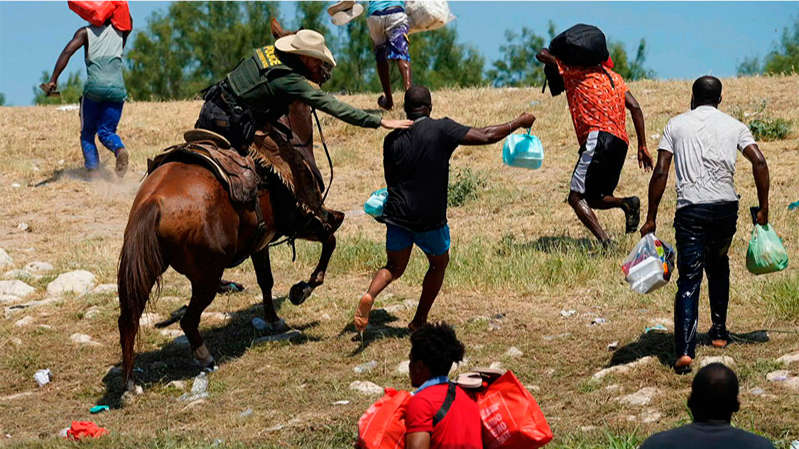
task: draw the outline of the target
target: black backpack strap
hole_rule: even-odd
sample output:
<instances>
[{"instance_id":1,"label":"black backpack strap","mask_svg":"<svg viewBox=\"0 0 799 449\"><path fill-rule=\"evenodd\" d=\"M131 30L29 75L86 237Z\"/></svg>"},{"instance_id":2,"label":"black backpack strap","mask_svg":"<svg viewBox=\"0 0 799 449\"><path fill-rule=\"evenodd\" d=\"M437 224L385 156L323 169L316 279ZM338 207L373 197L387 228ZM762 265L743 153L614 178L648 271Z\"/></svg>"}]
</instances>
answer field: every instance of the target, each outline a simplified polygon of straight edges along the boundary
<instances>
[{"instance_id":1,"label":"black backpack strap","mask_svg":"<svg viewBox=\"0 0 799 449\"><path fill-rule=\"evenodd\" d=\"M442 421L448 412L454 401L456 396L456 384L452 382L448 382L448 388L447 393L444 401L441 407L433 417L433 426L435 426L441 421Z\"/></svg>"}]
</instances>

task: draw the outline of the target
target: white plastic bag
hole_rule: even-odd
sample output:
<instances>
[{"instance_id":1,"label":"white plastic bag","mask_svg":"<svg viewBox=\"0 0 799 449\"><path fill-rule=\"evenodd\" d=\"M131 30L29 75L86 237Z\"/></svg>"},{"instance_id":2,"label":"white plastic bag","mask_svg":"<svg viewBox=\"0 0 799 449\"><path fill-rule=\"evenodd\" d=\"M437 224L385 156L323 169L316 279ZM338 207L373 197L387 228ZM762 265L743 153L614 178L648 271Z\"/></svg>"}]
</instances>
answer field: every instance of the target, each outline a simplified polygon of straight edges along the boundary
<instances>
[{"instance_id":1,"label":"white plastic bag","mask_svg":"<svg viewBox=\"0 0 799 449\"><path fill-rule=\"evenodd\" d=\"M643 237L624 260L622 268L628 282L634 291L644 294L651 292L667 284L673 271L674 265L674 250L667 244L657 238L654 234L650 233Z\"/></svg>"},{"instance_id":2,"label":"white plastic bag","mask_svg":"<svg viewBox=\"0 0 799 449\"><path fill-rule=\"evenodd\" d=\"M418 32L434 30L442 27L456 18L451 14L447 0L408 0L405 5L405 11L408 17L409 25L409 34Z\"/></svg>"}]
</instances>

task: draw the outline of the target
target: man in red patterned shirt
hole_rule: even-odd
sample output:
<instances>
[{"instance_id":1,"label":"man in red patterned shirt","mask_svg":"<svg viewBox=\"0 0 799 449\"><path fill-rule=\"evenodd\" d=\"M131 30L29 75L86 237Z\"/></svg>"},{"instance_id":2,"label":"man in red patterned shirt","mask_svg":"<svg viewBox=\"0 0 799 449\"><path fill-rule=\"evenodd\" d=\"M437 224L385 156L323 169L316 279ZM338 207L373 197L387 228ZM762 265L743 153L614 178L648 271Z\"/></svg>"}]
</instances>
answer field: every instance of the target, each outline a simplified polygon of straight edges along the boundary
<instances>
[{"instance_id":1,"label":"man in red patterned shirt","mask_svg":"<svg viewBox=\"0 0 799 449\"><path fill-rule=\"evenodd\" d=\"M572 176L568 201L583 224L606 246L610 241L610 237L600 224L592 209L606 209L619 208L624 211L626 219L626 233L635 232L640 220L640 201L637 196L618 198L612 195L618 183L626 155L629 142L626 130L626 109L630 110L638 141L638 166L646 171L652 170L653 162L647 149L643 113L637 101L629 91L622 77L603 65L587 67L567 66L546 49L542 49L536 57L539 61L556 66L563 80L570 111L580 147L579 158Z\"/></svg>"}]
</instances>

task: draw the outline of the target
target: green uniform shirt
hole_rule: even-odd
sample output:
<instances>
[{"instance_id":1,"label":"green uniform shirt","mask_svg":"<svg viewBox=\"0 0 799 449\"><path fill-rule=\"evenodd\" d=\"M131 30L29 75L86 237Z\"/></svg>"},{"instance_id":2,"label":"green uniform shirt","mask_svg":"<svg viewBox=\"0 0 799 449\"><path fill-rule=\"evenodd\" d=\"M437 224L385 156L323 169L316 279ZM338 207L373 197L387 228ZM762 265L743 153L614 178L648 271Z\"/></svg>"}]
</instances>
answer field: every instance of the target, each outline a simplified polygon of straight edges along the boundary
<instances>
[{"instance_id":1,"label":"green uniform shirt","mask_svg":"<svg viewBox=\"0 0 799 449\"><path fill-rule=\"evenodd\" d=\"M323 111L350 124L365 127L378 128L381 122L380 116L370 114L341 102L331 95L314 87L302 76L289 67L281 63L274 53L274 47L270 46L254 50L253 56L244 60L226 77L233 92L244 105L273 119L287 113L289 104L295 100L299 100L310 106Z\"/></svg>"}]
</instances>

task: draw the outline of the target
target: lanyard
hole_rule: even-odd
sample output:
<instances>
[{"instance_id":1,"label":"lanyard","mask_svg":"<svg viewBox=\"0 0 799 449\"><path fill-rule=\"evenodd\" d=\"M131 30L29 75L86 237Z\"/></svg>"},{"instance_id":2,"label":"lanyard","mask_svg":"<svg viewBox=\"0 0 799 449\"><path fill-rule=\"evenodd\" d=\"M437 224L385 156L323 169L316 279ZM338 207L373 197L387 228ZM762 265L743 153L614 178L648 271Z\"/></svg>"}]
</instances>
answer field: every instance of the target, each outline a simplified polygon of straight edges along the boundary
<instances>
[{"instance_id":1,"label":"lanyard","mask_svg":"<svg viewBox=\"0 0 799 449\"><path fill-rule=\"evenodd\" d=\"M414 395L417 394L426 388L432 386L447 383L449 382L449 378L446 376L439 376L430 379L423 383L414 393Z\"/></svg>"}]
</instances>

